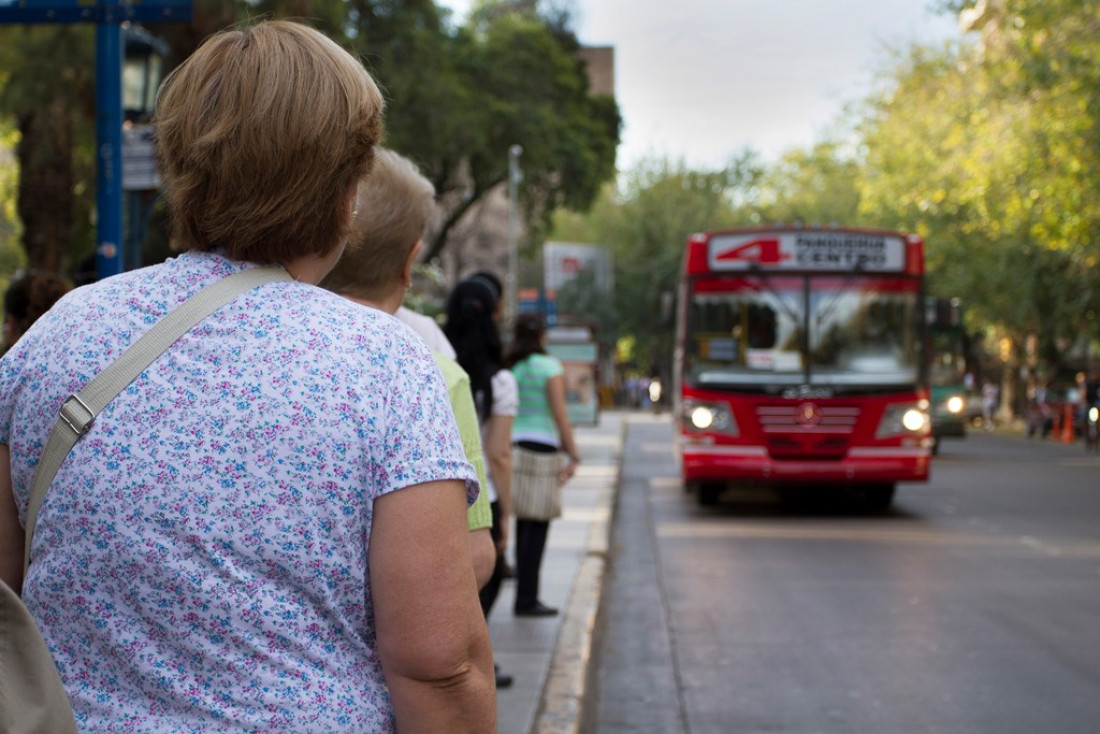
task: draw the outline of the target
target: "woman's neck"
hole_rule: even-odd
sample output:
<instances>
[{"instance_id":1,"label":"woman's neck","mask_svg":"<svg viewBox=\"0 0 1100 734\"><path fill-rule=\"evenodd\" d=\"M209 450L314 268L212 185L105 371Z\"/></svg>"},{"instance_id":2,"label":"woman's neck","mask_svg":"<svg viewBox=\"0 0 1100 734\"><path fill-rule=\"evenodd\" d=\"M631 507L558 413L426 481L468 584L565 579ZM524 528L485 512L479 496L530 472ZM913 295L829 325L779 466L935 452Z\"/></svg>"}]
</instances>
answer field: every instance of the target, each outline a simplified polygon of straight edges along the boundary
<instances>
[{"instance_id":1,"label":"woman's neck","mask_svg":"<svg viewBox=\"0 0 1100 734\"><path fill-rule=\"evenodd\" d=\"M342 245L323 255L313 254L304 255L289 261L282 263L283 267L296 281L316 285L331 271L343 253L344 246Z\"/></svg>"}]
</instances>

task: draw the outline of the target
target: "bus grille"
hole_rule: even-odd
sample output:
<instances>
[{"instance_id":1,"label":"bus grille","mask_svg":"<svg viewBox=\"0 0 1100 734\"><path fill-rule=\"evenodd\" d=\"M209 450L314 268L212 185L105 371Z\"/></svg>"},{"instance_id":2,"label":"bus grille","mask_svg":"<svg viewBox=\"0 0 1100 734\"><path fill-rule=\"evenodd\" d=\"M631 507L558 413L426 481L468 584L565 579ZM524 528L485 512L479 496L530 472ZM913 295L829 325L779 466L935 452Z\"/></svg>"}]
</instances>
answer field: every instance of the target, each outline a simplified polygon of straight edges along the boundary
<instances>
[{"instance_id":1,"label":"bus grille","mask_svg":"<svg viewBox=\"0 0 1100 734\"><path fill-rule=\"evenodd\" d=\"M778 405L761 405L756 408L756 414L763 432L766 445L773 458L789 460L841 460L847 452L850 437L856 426L860 412L859 407L813 404L808 411L805 403Z\"/></svg>"},{"instance_id":2,"label":"bus grille","mask_svg":"<svg viewBox=\"0 0 1100 734\"><path fill-rule=\"evenodd\" d=\"M774 406L762 405L757 407L756 411L762 430L766 433L801 431L813 431L817 433L834 433L851 434L858 420L860 411L858 407L823 405L814 405L816 412L811 423L806 421L801 417L804 404L787 404Z\"/></svg>"}]
</instances>

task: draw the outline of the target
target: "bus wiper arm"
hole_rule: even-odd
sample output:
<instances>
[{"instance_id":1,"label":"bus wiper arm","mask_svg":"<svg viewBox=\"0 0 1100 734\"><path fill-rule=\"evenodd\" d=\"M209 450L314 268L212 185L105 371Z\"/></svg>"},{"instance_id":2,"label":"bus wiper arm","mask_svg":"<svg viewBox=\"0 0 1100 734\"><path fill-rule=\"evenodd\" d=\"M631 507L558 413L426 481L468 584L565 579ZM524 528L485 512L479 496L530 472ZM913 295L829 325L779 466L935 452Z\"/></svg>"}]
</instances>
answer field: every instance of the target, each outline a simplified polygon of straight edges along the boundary
<instances>
[{"instance_id":1,"label":"bus wiper arm","mask_svg":"<svg viewBox=\"0 0 1100 734\"><path fill-rule=\"evenodd\" d=\"M802 321L801 317L797 311L787 303L782 294L771 285L770 278L763 271L757 263L751 263L749 267L749 272L757 276L759 281L766 292L773 296L786 315L793 323L798 324Z\"/></svg>"},{"instance_id":2,"label":"bus wiper arm","mask_svg":"<svg viewBox=\"0 0 1100 734\"><path fill-rule=\"evenodd\" d=\"M835 293L825 308L818 312L815 316L816 323L819 327L825 320L837 308L840 298L848 292L851 285L857 276L861 274L864 270L862 262L857 262L853 269L846 274L845 278L840 287Z\"/></svg>"}]
</instances>

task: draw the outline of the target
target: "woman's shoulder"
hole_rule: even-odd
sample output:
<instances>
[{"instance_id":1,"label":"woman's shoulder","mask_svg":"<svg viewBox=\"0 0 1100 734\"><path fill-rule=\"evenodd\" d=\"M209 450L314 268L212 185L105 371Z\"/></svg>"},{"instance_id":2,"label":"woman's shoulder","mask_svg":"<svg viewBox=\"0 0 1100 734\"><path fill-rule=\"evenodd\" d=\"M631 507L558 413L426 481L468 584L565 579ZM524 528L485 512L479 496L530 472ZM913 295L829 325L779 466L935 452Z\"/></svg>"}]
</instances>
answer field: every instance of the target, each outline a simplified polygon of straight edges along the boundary
<instances>
[{"instance_id":1,"label":"woman's shoulder","mask_svg":"<svg viewBox=\"0 0 1100 734\"><path fill-rule=\"evenodd\" d=\"M519 383L524 384L534 381L540 382L562 373L563 369L562 363L555 357L542 353L533 353L514 365L511 369Z\"/></svg>"},{"instance_id":2,"label":"woman's shoulder","mask_svg":"<svg viewBox=\"0 0 1100 734\"><path fill-rule=\"evenodd\" d=\"M551 376L561 373L563 370L563 366L559 358L542 352L531 355L532 364L536 369L542 373Z\"/></svg>"}]
</instances>

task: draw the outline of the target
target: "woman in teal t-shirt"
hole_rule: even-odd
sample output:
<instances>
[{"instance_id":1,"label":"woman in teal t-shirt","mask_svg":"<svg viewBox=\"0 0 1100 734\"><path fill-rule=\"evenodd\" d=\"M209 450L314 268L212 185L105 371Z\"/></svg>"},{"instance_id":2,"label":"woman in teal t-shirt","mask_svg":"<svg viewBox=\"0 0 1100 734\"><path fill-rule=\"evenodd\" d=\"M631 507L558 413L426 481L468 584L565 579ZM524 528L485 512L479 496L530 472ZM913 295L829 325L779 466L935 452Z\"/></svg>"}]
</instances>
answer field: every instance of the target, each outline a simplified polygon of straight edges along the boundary
<instances>
[{"instance_id":1,"label":"woman in teal t-shirt","mask_svg":"<svg viewBox=\"0 0 1100 734\"><path fill-rule=\"evenodd\" d=\"M545 353L546 331L542 318L536 315L519 315L516 320L512 345L505 362L516 378L519 394L518 411L512 426L512 441L517 450L549 454L565 453L569 460L558 471L558 482L567 481L573 474L580 459L566 411L563 367L558 359ZM524 518L516 516L516 590L514 611L517 616L553 616L559 611L542 603L538 598L540 569L549 527L549 520ZM513 494L523 491L518 483L524 480L517 476Z\"/></svg>"}]
</instances>

